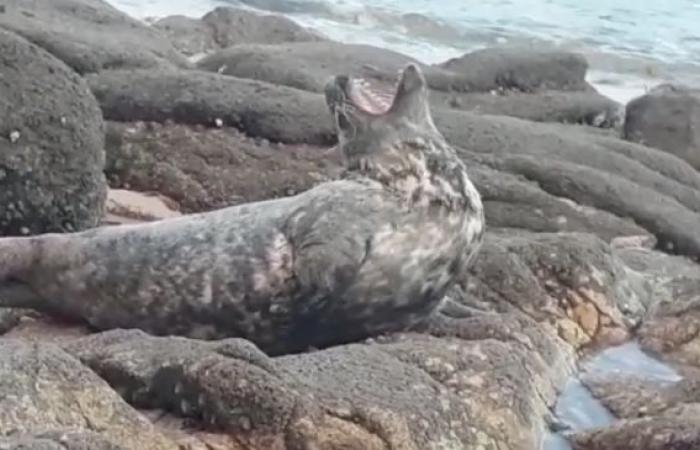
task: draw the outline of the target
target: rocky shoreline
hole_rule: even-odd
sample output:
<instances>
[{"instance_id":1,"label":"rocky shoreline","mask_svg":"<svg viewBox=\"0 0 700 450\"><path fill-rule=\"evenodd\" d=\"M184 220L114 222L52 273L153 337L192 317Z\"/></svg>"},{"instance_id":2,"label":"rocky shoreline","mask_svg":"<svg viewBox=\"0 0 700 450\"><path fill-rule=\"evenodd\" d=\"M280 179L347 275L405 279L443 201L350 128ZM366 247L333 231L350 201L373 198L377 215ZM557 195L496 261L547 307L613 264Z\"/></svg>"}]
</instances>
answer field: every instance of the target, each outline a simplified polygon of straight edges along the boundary
<instances>
[{"instance_id":1,"label":"rocky shoreline","mask_svg":"<svg viewBox=\"0 0 700 450\"><path fill-rule=\"evenodd\" d=\"M483 50L434 66L420 64L428 80L436 125L459 151L484 202L489 233L475 263L451 292L443 310L412 330L347 345L272 358L245 340L201 341L176 337L154 337L133 329L97 333L83 325L26 311L0 308L0 448L23 449L538 449L551 428L560 430L576 450L700 448L700 345L700 226L700 198L698 93L686 87L661 88L625 107L597 93L585 80L587 64L582 56L560 52ZM87 229L106 223L145 221L291 195L338 177L342 169L321 88L328 77L340 73L355 73L378 85L387 85L412 58L383 49L336 42L285 19L221 7L200 19L170 17L147 26L99 0L5 0L0 15L0 235L12 236ZM681 373L681 381L635 380L620 374L582 382L615 418L611 424L586 430L573 429L556 417L556 400L585 357L631 340Z\"/></svg>"}]
</instances>

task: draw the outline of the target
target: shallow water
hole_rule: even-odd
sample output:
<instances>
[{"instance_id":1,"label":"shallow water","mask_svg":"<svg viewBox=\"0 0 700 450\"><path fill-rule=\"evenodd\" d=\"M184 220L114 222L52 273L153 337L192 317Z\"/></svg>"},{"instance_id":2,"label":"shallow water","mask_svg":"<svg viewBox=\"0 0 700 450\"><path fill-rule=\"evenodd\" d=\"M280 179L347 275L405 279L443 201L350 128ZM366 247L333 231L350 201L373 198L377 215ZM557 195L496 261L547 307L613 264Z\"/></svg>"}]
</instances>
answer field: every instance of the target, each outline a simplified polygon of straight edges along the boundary
<instances>
[{"instance_id":1,"label":"shallow water","mask_svg":"<svg viewBox=\"0 0 700 450\"><path fill-rule=\"evenodd\" d=\"M643 352L637 343L632 342L619 346L610 348L596 355L581 365L581 371L595 375L605 375L632 376L665 382L677 382L682 378L674 369ZM612 414L597 400L590 393L582 384L578 377L574 376L566 384L557 402L555 409L555 414L558 420L572 431L579 431L608 425L614 421ZM544 439L540 450L571 450L570 445L562 435L550 432Z\"/></svg>"}]
</instances>

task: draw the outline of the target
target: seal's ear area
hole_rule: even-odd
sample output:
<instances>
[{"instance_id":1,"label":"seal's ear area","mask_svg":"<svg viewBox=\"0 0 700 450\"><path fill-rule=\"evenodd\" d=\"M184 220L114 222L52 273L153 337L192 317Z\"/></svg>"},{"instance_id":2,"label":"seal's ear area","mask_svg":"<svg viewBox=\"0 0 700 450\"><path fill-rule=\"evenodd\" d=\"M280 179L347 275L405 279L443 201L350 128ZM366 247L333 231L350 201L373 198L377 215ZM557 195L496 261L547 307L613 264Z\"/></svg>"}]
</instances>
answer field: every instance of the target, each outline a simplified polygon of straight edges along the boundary
<instances>
[{"instance_id":1,"label":"seal's ear area","mask_svg":"<svg viewBox=\"0 0 700 450\"><path fill-rule=\"evenodd\" d=\"M414 64L410 64L402 71L394 101L389 111L394 117L408 120L415 123L421 123L431 120L428 102L428 95L427 84L420 68Z\"/></svg>"}]
</instances>

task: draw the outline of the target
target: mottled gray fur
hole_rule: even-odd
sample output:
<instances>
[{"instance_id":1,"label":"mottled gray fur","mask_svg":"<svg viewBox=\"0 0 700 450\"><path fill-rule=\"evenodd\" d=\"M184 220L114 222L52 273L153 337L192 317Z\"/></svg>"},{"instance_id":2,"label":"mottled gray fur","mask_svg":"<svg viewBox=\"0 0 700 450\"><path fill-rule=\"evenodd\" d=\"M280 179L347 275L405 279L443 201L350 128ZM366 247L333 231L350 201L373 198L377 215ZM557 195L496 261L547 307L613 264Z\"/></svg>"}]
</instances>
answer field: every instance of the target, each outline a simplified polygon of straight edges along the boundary
<instances>
[{"instance_id":1,"label":"mottled gray fur","mask_svg":"<svg viewBox=\"0 0 700 450\"><path fill-rule=\"evenodd\" d=\"M341 75L327 84L326 99L337 125L340 147L347 158L347 174L342 180L325 183L296 196L237 206L210 212L143 224L105 227L78 233L0 239L0 304L32 307L84 320L99 329L139 328L155 334L175 334L209 339L232 336L245 337L272 354L300 351L310 346L321 347L351 341L411 326L435 309L479 245L483 231L483 215L480 197L468 178L463 163L434 126L428 108L426 83L417 66L410 65L403 71L390 110L374 115L357 103L358 84Z\"/></svg>"}]
</instances>

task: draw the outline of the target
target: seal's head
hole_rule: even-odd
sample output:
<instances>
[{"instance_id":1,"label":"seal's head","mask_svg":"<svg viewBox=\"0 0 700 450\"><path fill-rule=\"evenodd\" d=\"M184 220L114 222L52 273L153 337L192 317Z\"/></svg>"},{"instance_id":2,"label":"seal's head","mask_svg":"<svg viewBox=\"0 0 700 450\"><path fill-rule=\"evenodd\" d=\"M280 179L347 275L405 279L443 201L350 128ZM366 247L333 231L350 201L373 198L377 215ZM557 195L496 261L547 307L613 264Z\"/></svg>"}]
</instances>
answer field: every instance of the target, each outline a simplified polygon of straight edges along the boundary
<instances>
[{"instance_id":1,"label":"seal's head","mask_svg":"<svg viewBox=\"0 0 700 450\"><path fill-rule=\"evenodd\" d=\"M467 207L476 212L481 208L479 196L468 179L465 165L435 126L430 112L427 83L418 65L410 64L403 69L393 90L389 93L373 89L367 82L344 75L337 76L326 85L325 93L328 106L335 120L339 145L345 157L349 176L356 174L378 181L398 193L412 206L443 206L453 210Z\"/></svg>"},{"instance_id":2,"label":"seal's head","mask_svg":"<svg viewBox=\"0 0 700 450\"><path fill-rule=\"evenodd\" d=\"M371 87L365 80L352 78L346 75L337 76L327 83L325 90L326 101L335 121L339 144L351 169L368 160L376 162L391 156L391 149L396 147L397 143L420 139L428 140L443 139L434 124L430 113L426 80L417 65L411 63L401 71L397 84L391 92L382 91Z\"/></svg>"}]
</instances>

